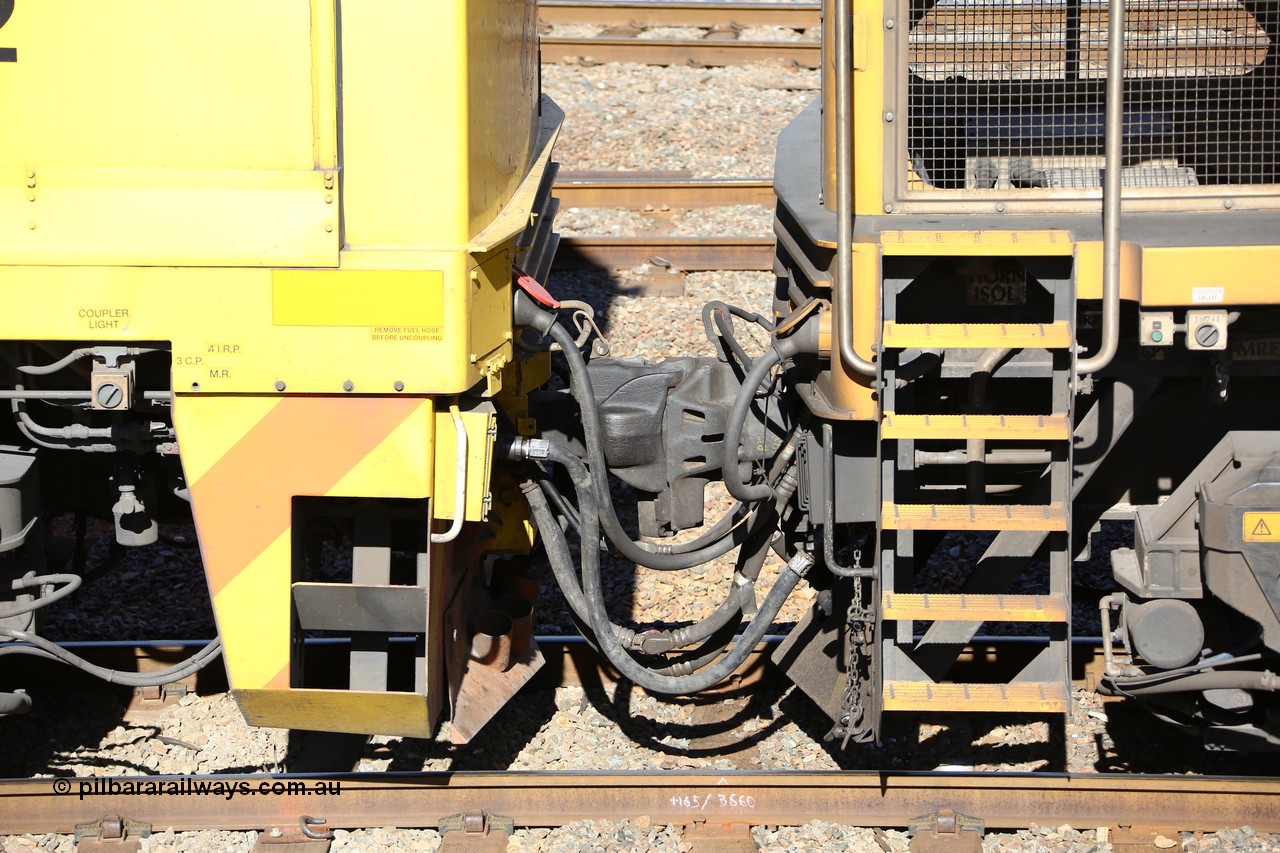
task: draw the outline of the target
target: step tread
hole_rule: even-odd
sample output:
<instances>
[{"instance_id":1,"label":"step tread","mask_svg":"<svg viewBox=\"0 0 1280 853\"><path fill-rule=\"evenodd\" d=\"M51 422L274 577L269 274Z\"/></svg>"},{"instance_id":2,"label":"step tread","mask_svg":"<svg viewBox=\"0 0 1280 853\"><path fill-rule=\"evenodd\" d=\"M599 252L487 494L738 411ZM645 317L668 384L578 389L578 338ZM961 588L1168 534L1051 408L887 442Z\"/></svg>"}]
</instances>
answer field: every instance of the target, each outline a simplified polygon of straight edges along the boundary
<instances>
[{"instance_id":1,"label":"step tread","mask_svg":"<svg viewBox=\"0 0 1280 853\"><path fill-rule=\"evenodd\" d=\"M1012 230L950 231L901 230L882 232L880 239L883 254L887 256L905 256L970 255L989 256L995 254L1007 256L1071 256L1074 252L1074 243L1069 232L1062 230Z\"/></svg>"},{"instance_id":2,"label":"step tread","mask_svg":"<svg viewBox=\"0 0 1280 853\"><path fill-rule=\"evenodd\" d=\"M1000 684L954 683L945 684L903 681L885 681L883 685L883 710L889 711L1015 712L1064 713L1070 711L1070 696L1064 684L1053 682L1024 682Z\"/></svg>"},{"instance_id":3,"label":"step tread","mask_svg":"<svg viewBox=\"0 0 1280 853\"><path fill-rule=\"evenodd\" d=\"M906 324L893 321L885 321L882 332L882 344L889 348L936 347L975 348L1068 348L1074 343L1069 324L1065 321L1036 324L958 324L938 323Z\"/></svg>"},{"instance_id":4,"label":"step tread","mask_svg":"<svg viewBox=\"0 0 1280 853\"><path fill-rule=\"evenodd\" d=\"M883 592L881 605L883 618L898 620L947 621L1058 622L1069 620L1069 611L1065 597L1061 595L903 593Z\"/></svg>"},{"instance_id":5,"label":"step tread","mask_svg":"<svg viewBox=\"0 0 1280 853\"><path fill-rule=\"evenodd\" d=\"M905 414L885 412L882 419L881 434L884 439L958 439L978 438L1041 440L1065 440L1071 437L1071 425L1067 414L1024 415Z\"/></svg>"},{"instance_id":6,"label":"step tread","mask_svg":"<svg viewBox=\"0 0 1280 853\"><path fill-rule=\"evenodd\" d=\"M999 504L981 505L955 504L897 504L886 502L882 504L881 522L884 529L947 530L1010 530L1065 531L1069 525L1065 505L1057 502L1045 505L1003 505Z\"/></svg>"}]
</instances>

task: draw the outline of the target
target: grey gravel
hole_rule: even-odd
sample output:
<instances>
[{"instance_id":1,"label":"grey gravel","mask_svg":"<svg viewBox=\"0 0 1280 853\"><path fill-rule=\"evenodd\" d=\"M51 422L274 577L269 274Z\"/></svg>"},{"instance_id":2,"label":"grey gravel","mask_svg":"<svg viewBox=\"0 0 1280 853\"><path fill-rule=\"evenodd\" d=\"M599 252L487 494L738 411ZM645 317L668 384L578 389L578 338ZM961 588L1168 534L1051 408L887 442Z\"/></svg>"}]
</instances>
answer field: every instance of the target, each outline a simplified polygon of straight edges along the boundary
<instances>
[{"instance_id":1,"label":"grey gravel","mask_svg":"<svg viewBox=\"0 0 1280 853\"><path fill-rule=\"evenodd\" d=\"M638 65L608 64L591 67L563 65L543 67L543 88L565 111L567 116L555 153L564 170L691 170L696 177L767 177L772 175L776 135L817 94L818 72L767 64L727 68L651 67Z\"/></svg>"}]
</instances>

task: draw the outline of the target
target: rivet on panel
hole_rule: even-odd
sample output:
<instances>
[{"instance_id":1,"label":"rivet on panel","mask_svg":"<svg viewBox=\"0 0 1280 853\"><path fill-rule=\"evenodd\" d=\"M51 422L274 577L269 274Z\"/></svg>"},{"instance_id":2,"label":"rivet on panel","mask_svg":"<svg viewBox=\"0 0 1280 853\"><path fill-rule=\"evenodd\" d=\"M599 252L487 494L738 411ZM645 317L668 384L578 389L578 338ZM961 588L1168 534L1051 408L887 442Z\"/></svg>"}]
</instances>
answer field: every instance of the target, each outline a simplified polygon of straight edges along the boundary
<instances>
[{"instance_id":1,"label":"rivet on panel","mask_svg":"<svg viewBox=\"0 0 1280 853\"><path fill-rule=\"evenodd\" d=\"M890 30L894 29L896 25L896 21L892 18L885 19L885 29Z\"/></svg>"},{"instance_id":2,"label":"rivet on panel","mask_svg":"<svg viewBox=\"0 0 1280 853\"><path fill-rule=\"evenodd\" d=\"M37 223L34 221L30 221L28 224L28 228L33 231L37 229Z\"/></svg>"},{"instance_id":3,"label":"rivet on panel","mask_svg":"<svg viewBox=\"0 0 1280 853\"><path fill-rule=\"evenodd\" d=\"M274 386L276 391L283 392L286 388L286 383L282 380L276 380Z\"/></svg>"},{"instance_id":4,"label":"rivet on panel","mask_svg":"<svg viewBox=\"0 0 1280 853\"><path fill-rule=\"evenodd\" d=\"M1231 199L1226 199L1223 203L1224 208L1229 210L1233 208L1234 204Z\"/></svg>"},{"instance_id":5,"label":"rivet on panel","mask_svg":"<svg viewBox=\"0 0 1280 853\"><path fill-rule=\"evenodd\" d=\"M191 385L191 391L200 391L200 384L197 382L193 382Z\"/></svg>"},{"instance_id":6,"label":"rivet on panel","mask_svg":"<svg viewBox=\"0 0 1280 853\"><path fill-rule=\"evenodd\" d=\"M323 174L324 180L332 180L334 177L334 173L331 171L327 171Z\"/></svg>"},{"instance_id":7,"label":"rivet on panel","mask_svg":"<svg viewBox=\"0 0 1280 853\"><path fill-rule=\"evenodd\" d=\"M893 204L884 204L884 213L892 213L894 209Z\"/></svg>"},{"instance_id":8,"label":"rivet on panel","mask_svg":"<svg viewBox=\"0 0 1280 853\"><path fill-rule=\"evenodd\" d=\"M343 384L343 390L349 392L354 391L354 383L350 380L346 380Z\"/></svg>"},{"instance_id":9,"label":"rivet on panel","mask_svg":"<svg viewBox=\"0 0 1280 853\"><path fill-rule=\"evenodd\" d=\"M28 194L28 199L31 203L36 201L36 196L34 192Z\"/></svg>"},{"instance_id":10,"label":"rivet on panel","mask_svg":"<svg viewBox=\"0 0 1280 853\"><path fill-rule=\"evenodd\" d=\"M28 181L27 186L29 188L35 188L37 184L36 179L32 179Z\"/></svg>"},{"instance_id":11,"label":"rivet on panel","mask_svg":"<svg viewBox=\"0 0 1280 853\"><path fill-rule=\"evenodd\" d=\"M27 177L31 179L35 179L36 177L36 172L33 170L28 170L27 173Z\"/></svg>"},{"instance_id":12,"label":"rivet on panel","mask_svg":"<svg viewBox=\"0 0 1280 853\"><path fill-rule=\"evenodd\" d=\"M402 381L396 380L393 385L395 391L399 392L403 391L405 387L405 383Z\"/></svg>"},{"instance_id":13,"label":"rivet on panel","mask_svg":"<svg viewBox=\"0 0 1280 853\"><path fill-rule=\"evenodd\" d=\"M332 204L333 200L333 196L331 194L327 194L324 199L326 204Z\"/></svg>"},{"instance_id":14,"label":"rivet on panel","mask_svg":"<svg viewBox=\"0 0 1280 853\"><path fill-rule=\"evenodd\" d=\"M1005 205L1002 203L997 203L995 210L999 213L1005 213Z\"/></svg>"},{"instance_id":15,"label":"rivet on panel","mask_svg":"<svg viewBox=\"0 0 1280 853\"><path fill-rule=\"evenodd\" d=\"M895 116L893 112L889 111L884 114L884 120L891 123L895 120Z\"/></svg>"},{"instance_id":16,"label":"rivet on panel","mask_svg":"<svg viewBox=\"0 0 1280 853\"><path fill-rule=\"evenodd\" d=\"M331 233L333 230L333 225L328 223L326 223L324 227L326 232Z\"/></svg>"}]
</instances>

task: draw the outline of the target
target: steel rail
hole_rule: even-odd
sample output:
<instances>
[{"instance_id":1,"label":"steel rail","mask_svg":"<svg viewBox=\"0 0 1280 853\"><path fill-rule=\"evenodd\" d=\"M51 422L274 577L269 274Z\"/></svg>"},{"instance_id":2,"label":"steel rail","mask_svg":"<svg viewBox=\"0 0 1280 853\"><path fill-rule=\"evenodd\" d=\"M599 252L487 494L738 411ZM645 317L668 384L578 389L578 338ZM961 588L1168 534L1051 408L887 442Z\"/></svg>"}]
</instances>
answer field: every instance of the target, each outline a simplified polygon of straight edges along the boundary
<instances>
[{"instance_id":1,"label":"steel rail","mask_svg":"<svg viewBox=\"0 0 1280 853\"><path fill-rule=\"evenodd\" d=\"M756 825L797 825L821 818L861 826L901 827L917 817L945 808L983 819L988 828L1023 828L1033 823L1095 827L1146 824L1187 831L1216 831L1223 827L1248 825L1260 832L1280 831L1280 780L1255 778L1117 775L876 773L860 772L645 772L551 772L280 775L233 775L210 777L105 777L81 779L12 780L0 782L0 835L70 833L80 824L109 814L177 831L296 828L303 814L323 820L323 829L378 827L436 827L444 817L475 810L512 819L517 826L552 827L583 820L647 818L654 823L685 825L699 822ZM220 783L248 792L275 781L337 782L341 789L324 796L296 792L273 795L185 795L163 792L165 784Z\"/></svg>"},{"instance_id":2,"label":"steel rail","mask_svg":"<svg viewBox=\"0 0 1280 853\"><path fill-rule=\"evenodd\" d=\"M554 194L560 201L561 208L582 207L685 210L698 208L743 205L773 207L776 201L772 180L760 178L686 178L666 177L653 173L635 172L608 176L597 173L584 174L562 173L554 186Z\"/></svg>"},{"instance_id":3,"label":"steel rail","mask_svg":"<svg viewBox=\"0 0 1280 853\"><path fill-rule=\"evenodd\" d=\"M616 682L617 676L581 636L542 635L536 638L546 663L533 680L539 687L590 686ZM206 646L208 640L179 641L163 640L155 641L81 641L64 644L76 654L98 665L115 667L127 672L147 672L166 667L189 656L193 650ZM0 683L29 687L34 685L103 684L95 679L57 661L32 657L8 656L0 659ZM725 681L724 690L736 690L766 681L778 674L769 662L782 636L769 636L759 645L734 675ZM1100 637L1076 637L1071 645L1074 685L1090 690L1103 668L1104 658ZM976 636L957 660L959 666L978 666L991 659L990 650L998 645L1033 645L1043 638ZM340 670L350 644L342 639L308 640L307 653L317 666ZM223 692L226 688L223 668L214 664L185 681L203 693ZM21 674L23 682L13 680Z\"/></svg>"},{"instance_id":4,"label":"steel rail","mask_svg":"<svg viewBox=\"0 0 1280 853\"><path fill-rule=\"evenodd\" d=\"M587 269L591 268L616 269L648 264L678 272L717 270L771 270L773 265L774 237L681 237L662 235L647 236L562 236L559 245L553 268L559 270Z\"/></svg>"},{"instance_id":5,"label":"steel rail","mask_svg":"<svg viewBox=\"0 0 1280 853\"><path fill-rule=\"evenodd\" d=\"M806 68L818 68L820 60L820 44L815 41L765 41L608 38L567 38L547 36L540 39L542 63L551 64L591 62L601 63L612 62L657 65L734 66L760 62L780 62Z\"/></svg>"},{"instance_id":6,"label":"steel rail","mask_svg":"<svg viewBox=\"0 0 1280 853\"><path fill-rule=\"evenodd\" d=\"M731 23L743 26L774 26L808 30L819 25L820 3L774 3L718 2L711 0L704 2L610 2L606 0L542 0L538 6L539 19L544 24L566 24L577 23L613 26L636 24L649 27L712 27Z\"/></svg>"}]
</instances>

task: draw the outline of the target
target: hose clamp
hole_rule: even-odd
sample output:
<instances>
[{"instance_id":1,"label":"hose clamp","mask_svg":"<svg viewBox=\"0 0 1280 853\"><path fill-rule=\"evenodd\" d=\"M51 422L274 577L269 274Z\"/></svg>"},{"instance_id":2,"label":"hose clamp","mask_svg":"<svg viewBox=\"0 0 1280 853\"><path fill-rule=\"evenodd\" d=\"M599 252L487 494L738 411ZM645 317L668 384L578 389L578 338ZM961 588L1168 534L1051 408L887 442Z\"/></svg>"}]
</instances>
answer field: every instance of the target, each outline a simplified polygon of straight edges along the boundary
<instances>
[{"instance_id":1,"label":"hose clamp","mask_svg":"<svg viewBox=\"0 0 1280 853\"><path fill-rule=\"evenodd\" d=\"M786 568L794 573L800 578L804 578L815 563L814 559L807 553L803 551L798 551L787 564Z\"/></svg>"}]
</instances>

